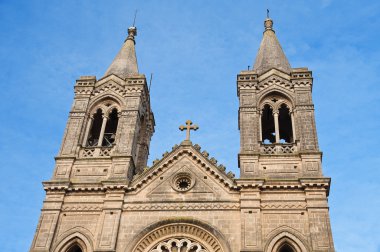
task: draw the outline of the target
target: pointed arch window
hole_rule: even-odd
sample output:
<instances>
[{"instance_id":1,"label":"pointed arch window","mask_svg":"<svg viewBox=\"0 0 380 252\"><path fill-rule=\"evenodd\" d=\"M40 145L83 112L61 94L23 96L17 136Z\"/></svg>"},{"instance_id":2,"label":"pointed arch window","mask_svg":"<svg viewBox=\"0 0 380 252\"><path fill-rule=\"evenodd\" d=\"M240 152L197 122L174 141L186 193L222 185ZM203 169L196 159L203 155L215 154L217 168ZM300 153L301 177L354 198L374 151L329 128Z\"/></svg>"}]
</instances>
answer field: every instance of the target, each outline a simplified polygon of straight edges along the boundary
<instances>
[{"instance_id":1,"label":"pointed arch window","mask_svg":"<svg viewBox=\"0 0 380 252\"><path fill-rule=\"evenodd\" d=\"M91 128L87 140L87 146L97 146L99 141L100 133L102 126L103 117L102 114L102 110L100 109L99 108L93 116L92 115L89 121L89 125Z\"/></svg>"},{"instance_id":2,"label":"pointed arch window","mask_svg":"<svg viewBox=\"0 0 380 252\"><path fill-rule=\"evenodd\" d=\"M69 252L83 252L83 251L79 245L76 244L72 246L66 251Z\"/></svg>"},{"instance_id":3,"label":"pointed arch window","mask_svg":"<svg viewBox=\"0 0 380 252\"><path fill-rule=\"evenodd\" d=\"M296 251L293 247L286 243L284 244L279 248L278 252L294 252Z\"/></svg>"},{"instance_id":4,"label":"pointed arch window","mask_svg":"<svg viewBox=\"0 0 380 252\"><path fill-rule=\"evenodd\" d=\"M106 125L104 134L102 146L106 146L108 147L112 146L115 142L117 126L118 126L118 112L116 108L114 108L109 115Z\"/></svg>"},{"instance_id":5,"label":"pointed arch window","mask_svg":"<svg viewBox=\"0 0 380 252\"><path fill-rule=\"evenodd\" d=\"M275 138L275 125L272 107L270 105L266 104L263 109L262 112L261 120L262 130L262 140L265 144L274 143L275 143L276 139Z\"/></svg>"},{"instance_id":6,"label":"pointed arch window","mask_svg":"<svg viewBox=\"0 0 380 252\"><path fill-rule=\"evenodd\" d=\"M285 99L279 96L272 96L264 100L261 107L261 118L260 122L261 136L261 140L263 144L286 143L294 143L295 138L293 114L289 105L290 103Z\"/></svg>"},{"instance_id":7,"label":"pointed arch window","mask_svg":"<svg viewBox=\"0 0 380 252\"><path fill-rule=\"evenodd\" d=\"M111 108L110 110L111 105L107 104L106 108L98 108L95 113L91 115L88 121L83 143L83 146L90 147L111 147L115 144L116 134L118 123L119 117L118 108Z\"/></svg>"},{"instance_id":8,"label":"pointed arch window","mask_svg":"<svg viewBox=\"0 0 380 252\"><path fill-rule=\"evenodd\" d=\"M279 108L279 115L278 119L279 123L279 134L280 142L283 143L289 143L293 142L293 137L292 122L290 110L287 106L286 104L281 104Z\"/></svg>"}]
</instances>

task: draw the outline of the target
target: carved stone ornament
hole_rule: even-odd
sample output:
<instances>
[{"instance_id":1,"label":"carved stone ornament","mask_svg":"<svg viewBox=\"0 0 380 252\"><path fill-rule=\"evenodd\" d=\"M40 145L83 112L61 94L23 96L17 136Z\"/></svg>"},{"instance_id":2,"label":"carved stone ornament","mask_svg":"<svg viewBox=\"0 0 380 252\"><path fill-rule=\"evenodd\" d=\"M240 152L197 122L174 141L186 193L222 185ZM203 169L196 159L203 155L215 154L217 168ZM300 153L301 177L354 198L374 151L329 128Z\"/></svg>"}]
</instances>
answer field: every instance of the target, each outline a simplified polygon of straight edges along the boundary
<instances>
[{"instance_id":1,"label":"carved stone ornament","mask_svg":"<svg viewBox=\"0 0 380 252\"><path fill-rule=\"evenodd\" d=\"M195 184L195 178L194 178L188 173L179 173L173 177L171 185L173 189L179 192L186 192L190 190Z\"/></svg>"},{"instance_id":2,"label":"carved stone ornament","mask_svg":"<svg viewBox=\"0 0 380 252\"><path fill-rule=\"evenodd\" d=\"M152 252L209 252L202 245L195 241L186 238L180 239L182 238L172 238L161 242L151 250L149 251Z\"/></svg>"}]
</instances>

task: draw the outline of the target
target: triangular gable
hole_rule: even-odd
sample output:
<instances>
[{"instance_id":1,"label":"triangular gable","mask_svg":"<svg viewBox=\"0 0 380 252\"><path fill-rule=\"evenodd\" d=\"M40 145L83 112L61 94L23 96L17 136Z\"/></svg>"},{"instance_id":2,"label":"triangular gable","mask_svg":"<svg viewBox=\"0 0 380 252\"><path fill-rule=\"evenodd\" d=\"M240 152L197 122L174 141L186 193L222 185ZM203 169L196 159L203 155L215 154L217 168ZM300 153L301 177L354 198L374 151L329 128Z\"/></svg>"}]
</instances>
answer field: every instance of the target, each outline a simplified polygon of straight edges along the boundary
<instances>
[{"instance_id":1,"label":"triangular gable","mask_svg":"<svg viewBox=\"0 0 380 252\"><path fill-rule=\"evenodd\" d=\"M155 162L152 168L145 170L145 172L134 179L130 185L130 190L134 190L139 200L161 201L170 200L176 201L181 200L189 201L198 200L212 201L222 199L229 201L235 199L231 194L235 193L237 189L236 184L230 173L226 174L223 166L217 167L215 163L215 159L209 159L207 151L202 153L191 145L182 145L177 147L170 153L166 153L162 159ZM182 177L185 184L187 176L189 177L191 189L182 189L178 187Z\"/></svg>"},{"instance_id":2,"label":"triangular gable","mask_svg":"<svg viewBox=\"0 0 380 252\"><path fill-rule=\"evenodd\" d=\"M293 83L289 80L289 75L282 73L282 72L275 69L272 69L262 76L260 76L259 81L257 85L258 90L262 90L267 89L271 87L277 86L277 87L286 89L291 91L294 92L294 87Z\"/></svg>"}]
</instances>

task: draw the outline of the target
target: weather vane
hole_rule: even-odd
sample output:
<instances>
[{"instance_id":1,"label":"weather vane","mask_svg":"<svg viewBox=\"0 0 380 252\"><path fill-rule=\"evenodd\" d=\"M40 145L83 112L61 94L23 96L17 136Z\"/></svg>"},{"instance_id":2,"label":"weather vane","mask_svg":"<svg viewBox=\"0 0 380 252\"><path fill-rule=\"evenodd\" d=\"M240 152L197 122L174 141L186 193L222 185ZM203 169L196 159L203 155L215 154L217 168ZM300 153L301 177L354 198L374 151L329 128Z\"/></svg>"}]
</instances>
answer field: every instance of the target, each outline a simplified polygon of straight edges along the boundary
<instances>
[{"instance_id":1,"label":"weather vane","mask_svg":"<svg viewBox=\"0 0 380 252\"><path fill-rule=\"evenodd\" d=\"M135 23L138 10L136 8L133 22L133 26L131 27L135 27Z\"/></svg>"}]
</instances>

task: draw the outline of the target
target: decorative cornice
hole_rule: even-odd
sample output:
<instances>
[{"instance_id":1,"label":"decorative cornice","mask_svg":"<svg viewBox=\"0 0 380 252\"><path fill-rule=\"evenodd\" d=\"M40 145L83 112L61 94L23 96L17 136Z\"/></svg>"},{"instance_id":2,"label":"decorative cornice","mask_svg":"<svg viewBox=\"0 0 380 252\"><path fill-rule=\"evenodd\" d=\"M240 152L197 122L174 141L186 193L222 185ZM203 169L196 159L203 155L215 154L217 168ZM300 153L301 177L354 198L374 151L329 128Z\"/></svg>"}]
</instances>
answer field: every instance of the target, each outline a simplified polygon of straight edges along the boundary
<instances>
[{"instance_id":1,"label":"decorative cornice","mask_svg":"<svg viewBox=\"0 0 380 252\"><path fill-rule=\"evenodd\" d=\"M123 116L133 115L137 115L139 112L136 110L130 110L126 111L122 111L120 114Z\"/></svg>"},{"instance_id":2,"label":"decorative cornice","mask_svg":"<svg viewBox=\"0 0 380 252\"><path fill-rule=\"evenodd\" d=\"M296 105L295 109L298 110L314 110L314 105Z\"/></svg>"},{"instance_id":3,"label":"decorative cornice","mask_svg":"<svg viewBox=\"0 0 380 252\"><path fill-rule=\"evenodd\" d=\"M131 211L158 210L169 210L167 211L176 210L236 210L240 209L240 202L221 202L209 203L197 202L175 203L163 202L161 203L154 203L132 204L129 203L124 205L123 209Z\"/></svg>"},{"instance_id":4,"label":"decorative cornice","mask_svg":"<svg viewBox=\"0 0 380 252\"><path fill-rule=\"evenodd\" d=\"M134 189L138 189L162 172L171 164L177 160L183 155L188 155L195 161L203 167L207 172L226 186L232 189L237 189L233 179L236 176L231 172L225 173L225 166L221 165L217 166L217 161L214 157L209 158L209 153L206 151L200 152L201 148L199 145L195 144L189 148L182 146L174 145L171 152L165 152L162 158L154 160L152 168L146 167L142 173L134 177L131 187ZM205 158L207 162L205 162L197 155L193 152L196 152L200 155ZM216 169L211 168L213 165ZM178 149L183 148L182 151Z\"/></svg>"},{"instance_id":5,"label":"decorative cornice","mask_svg":"<svg viewBox=\"0 0 380 252\"><path fill-rule=\"evenodd\" d=\"M261 203L260 207L263 209L277 209L275 210L282 209L306 209L306 202L268 202L266 203Z\"/></svg>"},{"instance_id":6,"label":"decorative cornice","mask_svg":"<svg viewBox=\"0 0 380 252\"><path fill-rule=\"evenodd\" d=\"M139 78L137 79L130 79L126 80L126 83L131 85L132 84L142 84L140 85L146 84L146 79L144 78Z\"/></svg>"},{"instance_id":7,"label":"decorative cornice","mask_svg":"<svg viewBox=\"0 0 380 252\"><path fill-rule=\"evenodd\" d=\"M62 206L62 210L65 211L101 211L102 209L102 204L88 204L78 203L75 203L71 204L65 204Z\"/></svg>"},{"instance_id":8,"label":"decorative cornice","mask_svg":"<svg viewBox=\"0 0 380 252\"><path fill-rule=\"evenodd\" d=\"M83 117L87 114L84 112L70 112L70 116L75 117Z\"/></svg>"},{"instance_id":9,"label":"decorative cornice","mask_svg":"<svg viewBox=\"0 0 380 252\"><path fill-rule=\"evenodd\" d=\"M78 184L67 182L53 181L43 182L44 190L49 192L53 191L58 192L56 191L67 192L104 192L108 191L117 190L129 191L133 189L128 187L128 181L124 180L122 181L117 181L113 182L111 181L107 181L103 183L97 184L99 183L93 183L83 184L85 183Z\"/></svg>"}]
</instances>

